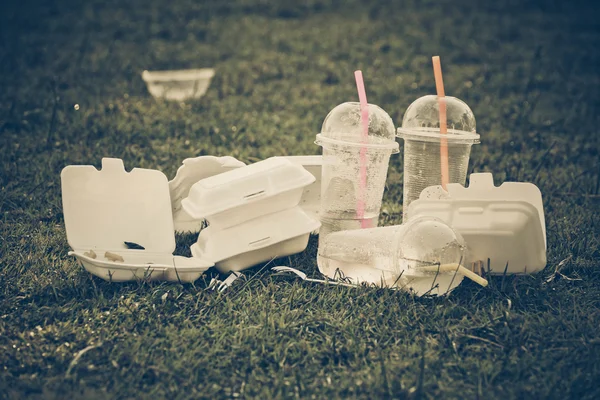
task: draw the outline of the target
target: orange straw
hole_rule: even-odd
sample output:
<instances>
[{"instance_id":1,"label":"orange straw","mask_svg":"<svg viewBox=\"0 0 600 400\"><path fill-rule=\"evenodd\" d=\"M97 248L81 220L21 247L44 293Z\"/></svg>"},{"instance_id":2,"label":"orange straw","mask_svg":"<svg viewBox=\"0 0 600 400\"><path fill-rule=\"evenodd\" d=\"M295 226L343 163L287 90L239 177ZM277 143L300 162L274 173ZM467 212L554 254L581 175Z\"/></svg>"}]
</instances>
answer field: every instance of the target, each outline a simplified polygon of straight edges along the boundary
<instances>
[{"instance_id":1,"label":"orange straw","mask_svg":"<svg viewBox=\"0 0 600 400\"><path fill-rule=\"evenodd\" d=\"M448 147L446 133L447 135L447 118L445 96L442 74L441 64L439 56L433 56L432 58L434 73L437 94L439 106L440 132L442 135L440 142L441 180L442 188L447 191L447 185L449 181Z\"/></svg>"},{"instance_id":2,"label":"orange straw","mask_svg":"<svg viewBox=\"0 0 600 400\"><path fill-rule=\"evenodd\" d=\"M369 126L369 117L368 106L365 87L361 70L357 70L355 73L355 77L360 104L362 129L361 141L360 156L359 160L360 164L359 187L359 192L357 200L357 216L361 223L361 228L370 228L370 222L364 219L365 209L366 188L367 176L367 147L365 146L368 142Z\"/></svg>"}]
</instances>

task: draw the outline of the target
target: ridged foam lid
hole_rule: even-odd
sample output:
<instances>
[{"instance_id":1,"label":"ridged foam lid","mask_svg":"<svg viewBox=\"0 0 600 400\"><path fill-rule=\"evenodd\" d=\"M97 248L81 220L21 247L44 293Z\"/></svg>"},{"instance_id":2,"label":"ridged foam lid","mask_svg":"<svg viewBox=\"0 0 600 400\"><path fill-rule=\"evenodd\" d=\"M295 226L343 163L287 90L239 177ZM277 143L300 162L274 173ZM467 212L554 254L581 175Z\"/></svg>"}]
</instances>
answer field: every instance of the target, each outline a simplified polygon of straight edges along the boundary
<instances>
[{"instance_id":1,"label":"ridged foam lid","mask_svg":"<svg viewBox=\"0 0 600 400\"><path fill-rule=\"evenodd\" d=\"M89 249L98 249L115 250L127 248L125 241L138 244L150 252L171 254L175 248L175 239L169 189L166 176L158 170L135 168L130 172L125 171L122 159L102 158L102 170L97 170L93 165L73 165L65 167L61 173L61 179L63 210L68 243L74 250Z\"/></svg>"}]
</instances>

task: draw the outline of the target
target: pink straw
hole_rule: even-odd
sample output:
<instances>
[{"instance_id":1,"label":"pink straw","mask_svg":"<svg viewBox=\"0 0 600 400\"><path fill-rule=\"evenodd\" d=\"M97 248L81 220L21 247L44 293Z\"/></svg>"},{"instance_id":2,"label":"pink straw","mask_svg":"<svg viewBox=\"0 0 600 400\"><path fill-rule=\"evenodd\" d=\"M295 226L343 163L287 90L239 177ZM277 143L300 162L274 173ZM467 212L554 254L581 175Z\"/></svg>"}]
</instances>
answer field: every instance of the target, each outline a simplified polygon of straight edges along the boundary
<instances>
[{"instance_id":1,"label":"pink straw","mask_svg":"<svg viewBox=\"0 0 600 400\"><path fill-rule=\"evenodd\" d=\"M432 58L434 73L437 94L439 106L440 130L442 137L440 141L440 151L441 173L441 182L443 190L447 190L447 185L449 182L449 168L447 134L447 112L445 98L445 94L442 76L441 62L439 56L433 56Z\"/></svg>"},{"instance_id":2,"label":"pink straw","mask_svg":"<svg viewBox=\"0 0 600 400\"><path fill-rule=\"evenodd\" d=\"M366 189L367 177L367 146L361 146L360 151L360 159L359 192L357 202L357 216L360 221L361 219L361 228L370 228L370 221L364 220L365 208ZM369 127L369 117L368 106L363 76L361 70L357 70L355 73L355 77L360 104L362 129L361 142L364 145L368 143Z\"/></svg>"}]
</instances>

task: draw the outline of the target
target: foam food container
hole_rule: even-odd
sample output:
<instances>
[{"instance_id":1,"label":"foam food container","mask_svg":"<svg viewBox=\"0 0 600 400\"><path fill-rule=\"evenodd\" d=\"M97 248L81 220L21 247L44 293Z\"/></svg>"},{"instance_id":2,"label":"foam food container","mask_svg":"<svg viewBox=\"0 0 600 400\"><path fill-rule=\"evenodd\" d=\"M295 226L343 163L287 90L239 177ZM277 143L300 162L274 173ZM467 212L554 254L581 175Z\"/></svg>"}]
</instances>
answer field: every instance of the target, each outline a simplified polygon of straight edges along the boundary
<instances>
[{"instance_id":1,"label":"foam food container","mask_svg":"<svg viewBox=\"0 0 600 400\"><path fill-rule=\"evenodd\" d=\"M193 281L214 264L204 259L173 256L175 245L171 204L167 179L161 171L135 168L130 172L125 171L122 159L103 158L101 171L90 165L68 166L61 171L63 209L68 242L73 250L69 254L75 256L90 273L111 281L123 281L139 279L179 281L186 282ZM142 246L144 250L127 249L126 241ZM105 257L107 252L118 255L123 261L115 261L110 257Z\"/></svg>"},{"instance_id":2,"label":"foam food container","mask_svg":"<svg viewBox=\"0 0 600 400\"><path fill-rule=\"evenodd\" d=\"M174 227L176 232L199 232L204 220L203 218L196 219L190 216L181 206L181 201L188 196L190 190L193 185L200 180L245 166L245 164L230 156L219 157L211 156L202 156L183 160L182 165L177 171L176 175L173 180L169 181L169 187L171 199Z\"/></svg>"},{"instance_id":3,"label":"foam food container","mask_svg":"<svg viewBox=\"0 0 600 400\"><path fill-rule=\"evenodd\" d=\"M304 188L315 181L315 177L302 166L281 157L273 157L256 163L198 181L191 187L188 197L181 201L183 209L193 218L197 219L206 218L211 226L220 229L231 227L261 216L294 207L299 204Z\"/></svg>"},{"instance_id":4,"label":"foam food container","mask_svg":"<svg viewBox=\"0 0 600 400\"><path fill-rule=\"evenodd\" d=\"M421 193L420 198L409 205L410 219L424 215L438 217L458 231L466 241L469 251L469 262L482 261L487 270L489 258L489 272L493 274L519 274L532 273L542 270L546 264L546 237L542 199L539 189L532 184L507 182L498 187L493 186L492 174L472 174L469 187L465 188L458 184L449 184L447 194L443 192L439 186L427 188Z\"/></svg>"},{"instance_id":5,"label":"foam food container","mask_svg":"<svg viewBox=\"0 0 600 400\"><path fill-rule=\"evenodd\" d=\"M198 240L191 248L192 254L196 257L210 260L215 263L215 267L221 272L240 271L265 261L294 254L301 252L306 248L310 234L320 227L320 222L308 216L300 207L295 207L266 215L226 229L218 229L212 225L202 230L199 235Z\"/></svg>"},{"instance_id":6,"label":"foam food container","mask_svg":"<svg viewBox=\"0 0 600 400\"><path fill-rule=\"evenodd\" d=\"M546 243L546 230L543 203L541 192L537 186L528 182L505 182L497 187L494 184L492 173L474 173L469 176L470 185L466 187L458 183L451 183L447 185L448 192L444 194L441 186L433 186L425 189L420 195L420 199L441 198L448 196L454 199L470 199L502 201L524 201L533 205L537 210L543 233L544 241Z\"/></svg>"},{"instance_id":7,"label":"foam food container","mask_svg":"<svg viewBox=\"0 0 600 400\"><path fill-rule=\"evenodd\" d=\"M192 98L200 98L205 94L215 73L214 69L206 68L201 69L176 70L156 71L143 71L142 78L146 84L151 95L156 98L163 98L167 100L178 101L182 101Z\"/></svg>"}]
</instances>

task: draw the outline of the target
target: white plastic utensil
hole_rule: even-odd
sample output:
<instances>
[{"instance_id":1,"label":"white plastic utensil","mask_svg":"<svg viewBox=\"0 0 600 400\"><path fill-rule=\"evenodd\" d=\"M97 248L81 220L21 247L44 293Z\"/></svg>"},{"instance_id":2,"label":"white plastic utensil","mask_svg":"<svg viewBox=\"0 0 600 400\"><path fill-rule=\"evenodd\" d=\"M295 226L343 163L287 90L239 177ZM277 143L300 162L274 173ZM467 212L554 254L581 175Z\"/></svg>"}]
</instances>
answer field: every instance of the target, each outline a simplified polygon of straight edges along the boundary
<instances>
[{"instance_id":1,"label":"white plastic utensil","mask_svg":"<svg viewBox=\"0 0 600 400\"><path fill-rule=\"evenodd\" d=\"M126 172L121 159L103 158L100 172L92 165L66 166L61 173L63 209L68 242L73 251L68 254L75 256L89 272L106 280L119 281L141 279L179 281L193 281L214 264L204 259L173 256L175 241L167 178L161 171L135 168L130 172ZM130 249L126 243L135 243L144 249Z\"/></svg>"},{"instance_id":2,"label":"white plastic utensil","mask_svg":"<svg viewBox=\"0 0 600 400\"><path fill-rule=\"evenodd\" d=\"M221 293L228 289L238 278L243 278L244 275L238 272L231 272L231 274L223 281L213 278L209 284L208 289L215 290Z\"/></svg>"},{"instance_id":3,"label":"white plastic utensil","mask_svg":"<svg viewBox=\"0 0 600 400\"><path fill-rule=\"evenodd\" d=\"M358 285L351 284L337 281L329 280L322 280L310 278L303 272L294 268L285 266L277 266L270 269L278 273L283 273L288 272L294 274L299 277L303 280L309 282L320 283L328 285L334 285L350 287L357 287Z\"/></svg>"}]
</instances>

